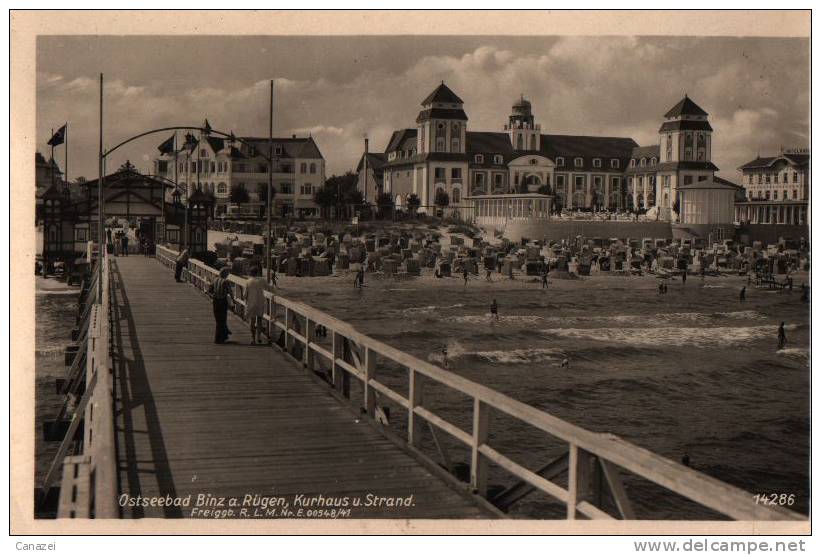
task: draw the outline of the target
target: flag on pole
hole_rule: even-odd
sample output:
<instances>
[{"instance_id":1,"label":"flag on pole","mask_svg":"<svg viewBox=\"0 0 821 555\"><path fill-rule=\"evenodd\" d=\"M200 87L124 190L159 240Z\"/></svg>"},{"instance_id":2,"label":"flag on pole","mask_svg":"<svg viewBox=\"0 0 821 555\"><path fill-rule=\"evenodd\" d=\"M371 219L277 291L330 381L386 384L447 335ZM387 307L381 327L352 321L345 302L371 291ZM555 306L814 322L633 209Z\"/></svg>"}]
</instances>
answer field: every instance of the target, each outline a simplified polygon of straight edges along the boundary
<instances>
[{"instance_id":1,"label":"flag on pole","mask_svg":"<svg viewBox=\"0 0 821 555\"><path fill-rule=\"evenodd\" d=\"M174 148L174 140L175 138L173 134L172 136L162 143L157 147L161 155L162 154L168 154L173 152Z\"/></svg>"},{"instance_id":2,"label":"flag on pole","mask_svg":"<svg viewBox=\"0 0 821 555\"><path fill-rule=\"evenodd\" d=\"M64 143L65 139L66 125L64 125L51 137L47 144L50 146L57 146Z\"/></svg>"}]
</instances>

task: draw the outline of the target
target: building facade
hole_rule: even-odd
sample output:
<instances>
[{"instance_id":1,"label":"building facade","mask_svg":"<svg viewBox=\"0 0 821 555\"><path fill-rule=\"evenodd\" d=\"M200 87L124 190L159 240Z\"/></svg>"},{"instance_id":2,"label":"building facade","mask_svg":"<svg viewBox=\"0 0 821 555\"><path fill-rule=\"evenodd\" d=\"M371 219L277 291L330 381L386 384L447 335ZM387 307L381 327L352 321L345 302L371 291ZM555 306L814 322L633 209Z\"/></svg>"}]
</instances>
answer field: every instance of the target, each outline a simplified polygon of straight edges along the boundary
<instances>
[{"instance_id":1,"label":"building facade","mask_svg":"<svg viewBox=\"0 0 821 555\"><path fill-rule=\"evenodd\" d=\"M185 195L190 196L197 189L213 194L216 201L214 212L215 217L264 217L268 182L268 162L261 154L267 155L269 148L267 137L240 137L233 140L213 136L204 130L199 138L189 133L173 153L160 155L154 162L154 174L177 183ZM314 138L293 136L289 138L273 138L275 166L273 172L273 187L274 191L273 214L278 217L314 218L319 216L319 209L314 200L314 193L325 183L325 161ZM231 200L232 188L245 188L250 201L238 204ZM204 129L211 129L206 119Z\"/></svg>"},{"instance_id":2,"label":"building facade","mask_svg":"<svg viewBox=\"0 0 821 555\"><path fill-rule=\"evenodd\" d=\"M742 184L745 194L745 199L735 204L735 218L738 222L756 224L774 224L807 225L810 179L810 153L807 148L781 152L778 156L764 157L759 156L739 168L743 175Z\"/></svg>"},{"instance_id":3,"label":"building facade","mask_svg":"<svg viewBox=\"0 0 821 555\"><path fill-rule=\"evenodd\" d=\"M679 186L711 179L717 169L711 162L711 129L707 113L686 96L665 114L657 145L639 146L632 138L544 134L533 114L531 103L522 96L513 106L507 121L498 132L470 131L463 101L443 82L423 100L415 127L395 130L381 158L382 184L375 194L389 191L398 207L404 206L411 194L418 196L423 211L430 210L446 192L450 205L459 206L464 198L484 195L541 193L552 195L554 209L645 210L656 208L657 219L678 221ZM363 165L360 158L359 173Z\"/></svg>"}]
</instances>

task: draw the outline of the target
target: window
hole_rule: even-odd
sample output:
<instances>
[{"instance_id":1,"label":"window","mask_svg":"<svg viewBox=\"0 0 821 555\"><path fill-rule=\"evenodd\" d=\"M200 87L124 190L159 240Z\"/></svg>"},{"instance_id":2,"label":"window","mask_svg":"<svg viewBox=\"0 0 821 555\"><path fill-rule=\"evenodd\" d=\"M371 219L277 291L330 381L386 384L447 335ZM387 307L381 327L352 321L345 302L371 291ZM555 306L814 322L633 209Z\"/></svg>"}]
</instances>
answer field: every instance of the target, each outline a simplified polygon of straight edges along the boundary
<instances>
[{"instance_id":1,"label":"window","mask_svg":"<svg viewBox=\"0 0 821 555\"><path fill-rule=\"evenodd\" d=\"M610 164L611 168L618 169L619 167L619 160L617 159L611 159Z\"/></svg>"},{"instance_id":2,"label":"window","mask_svg":"<svg viewBox=\"0 0 821 555\"><path fill-rule=\"evenodd\" d=\"M650 165L653 166L655 166L657 163L657 159L656 157L652 157L650 161Z\"/></svg>"},{"instance_id":3,"label":"window","mask_svg":"<svg viewBox=\"0 0 821 555\"><path fill-rule=\"evenodd\" d=\"M434 175L435 179L445 179L445 168L441 167L435 167L434 170Z\"/></svg>"},{"instance_id":4,"label":"window","mask_svg":"<svg viewBox=\"0 0 821 555\"><path fill-rule=\"evenodd\" d=\"M458 188L454 188L452 192L452 197L451 199L452 203L459 203L460 201L460 189Z\"/></svg>"},{"instance_id":5,"label":"window","mask_svg":"<svg viewBox=\"0 0 821 555\"><path fill-rule=\"evenodd\" d=\"M494 163L497 164L502 164L503 162L503 157L500 155L495 155L494 158Z\"/></svg>"},{"instance_id":6,"label":"window","mask_svg":"<svg viewBox=\"0 0 821 555\"><path fill-rule=\"evenodd\" d=\"M289 183L281 183L280 186L280 192L284 194L290 194L292 193L291 184Z\"/></svg>"},{"instance_id":7,"label":"window","mask_svg":"<svg viewBox=\"0 0 821 555\"><path fill-rule=\"evenodd\" d=\"M766 174L765 177L765 183L769 184L770 182L771 184L771 176L770 174Z\"/></svg>"},{"instance_id":8,"label":"window","mask_svg":"<svg viewBox=\"0 0 821 555\"><path fill-rule=\"evenodd\" d=\"M452 168L451 171L451 178L454 179L461 179L462 175L461 172L461 168Z\"/></svg>"},{"instance_id":9,"label":"window","mask_svg":"<svg viewBox=\"0 0 821 555\"><path fill-rule=\"evenodd\" d=\"M748 182L749 184L753 184L753 176L751 173L748 177Z\"/></svg>"},{"instance_id":10,"label":"window","mask_svg":"<svg viewBox=\"0 0 821 555\"><path fill-rule=\"evenodd\" d=\"M762 183L762 174L757 174L757 183L760 184Z\"/></svg>"},{"instance_id":11,"label":"window","mask_svg":"<svg viewBox=\"0 0 821 555\"><path fill-rule=\"evenodd\" d=\"M641 158L640 162L640 166L642 166L642 167L646 166L646 158Z\"/></svg>"},{"instance_id":12,"label":"window","mask_svg":"<svg viewBox=\"0 0 821 555\"><path fill-rule=\"evenodd\" d=\"M282 147L283 146L275 146L275 154L278 155L282 155L283 152Z\"/></svg>"},{"instance_id":13,"label":"window","mask_svg":"<svg viewBox=\"0 0 821 555\"><path fill-rule=\"evenodd\" d=\"M536 145L536 136L535 134L531 134L530 139L530 145L529 149L532 150L537 150Z\"/></svg>"},{"instance_id":14,"label":"window","mask_svg":"<svg viewBox=\"0 0 821 555\"><path fill-rule=\"evenodd\" d=\"M574 159L574 164L576 167L580 167L583 166L583 159L580 157L578 157Z\"/></svg>"},{"instance_id":15,"label":"window","mask_svg":"<svg viewBox=\"0 0 821 555\"><path fill-rule=\"evenodd\" d=\"M88 242L87 235L87 228L80 228L74 227L74 242Z\"/></svg>"},{"instance_id":16,"label":"window","mask_svg":"<svg viewBox=\"0 0 821 555\"><path fill-rule=\"evenodd\" d=\"M564 166L564 158L562 157L557 157L556 160L556 166Z\"/></svg>"},{"instance_id":17,"label":"window","mask_svg":"<svg viewBox=\"0 0 821 555\"><path fill-rule=\"evenodd\" d=\"M191 161L190 164L190 172L192 173L196 173L197 169L196 168L196 163L195 161Z\"/></svg>"},{"instance_id":18,"label":"window","mask_svg":"<svg viewBox=\"0 0 821 555\"><path fill-rule=\"evenodd\" d=\"M451 152L458 152L461 150L460 147L460 139L454 136L451 140Z\"/></svg>"},{"instance_id":19,"label":"window","mask_svg":"<svg viewBox=\"0 0 821 555\"><path fill-rule=\"evenodd\" d=\"M210 172L213 173L216 171L216 163L212 161L211 163L210 161Z\"/></svg>"},{"instance_id":20,"label":"window","mask_svg":"<svg viewBox=\"0 0 821 555\"><path fill-rule=\"evenodd\" d=\"M792 198L795 200L796 199L798 199L798 191L797 189L793 189L793 194Z\"/></svg>"},{"instance_id":21,"label":"window","mask_svg":"<svg viewBox=\"0 0 821 555\"><path fill-rule=\"evenodd\" d=\"M799 176L798 172L793 172L793 183L797 183L799 180Z\"/></svg>"},{"instance_id":22,"label":"window","mask_svg":"<svg viewBox=\"0 0 821 555\"><path fill-rule=\"evenodd\" d=\"M581 175L576 175L575 178L574 189L577 191L584 190L585 186L585 176Z\"/></svg>"},{"instance_id":23,"label":"window","mask_svg":"<svg viewBox=\"0 0 821 555\"><path fill-rule=\"evenodd\" d=\"M484 174L482 173L476 173L474 179L476 186L480 186L484 185Z\"/></svg>"},{"instance_id":24,"label":"window","mask_svg":"<svg viewBox=\"0 0 821 555\"><path fill-rule=\"evenodd\" d=\"M303 196L309 196L313 194L313 191L312 184L308 183L301 185L300 194Z\"/></svg>"},{"instance_id":25,"label":"window","mask_svg":"<svg viewBox=\"0 0 821 555\"><path fill-rule=\"evenodd\" d=\"M317 168L315 163L311 163L310 166L310 173L312 174L316 174L316 170Z\"/></svg>"},{"instance_id":26,"label":"window","mask_svg":"<svg viewBox=\"0 0 821 555\"><path fill-rule=\"evenodd\" d=\"M788 193L786 189L784 190L782 190L782 200L787 200L788 198Z\"/></svg>"},{"instance_id":27,"label":"window","mask_svg":"<svg viewBox=\"0 0 821 555\"><path fill-rule=\"evenodd\" d=\"M636 165L636 161L635 159L631 159L630 162L630 167L635 167Z\"/></svg>"},{"instance_id":28,"label":"window","mask_svg":"<svg viewBox=\"0 0 821 555\"><path fill-rule=\"evenodd\" d=\"M602 162L601 164L601 159L597 158L596 157L593 161L593 167L597 168L601 168Z\"/></svg>"},{"instance_id":29,"label":"window","mask_svg":"<svg viewBox=\"0 0 821 555\"><path fill-rule=\"evenodd\" d=\"M771 194L769 190L767 192L766 190L765 196L766 200L770 200L771 196Z\"/></svg>"},{"instance_id":30,"label":"window","mask_svg":"<svg viewBox=\"0 0 821 555\"><path fill-rule=\"evenodd\" d=\"M217 187L217 193L220 194L226 194L227 192L227 187L225 183L219 183Z\"/></svg>"},{"instance_id":31,"label":"window","mask_svg":"<svg viewBox=\"0 0 821 555\"><path fill-rule=\"evenodd\" d=\"M788 183L788 180L789 174L785 172L786 173L782 174L782 183Z\"/></svg>"},{"instance_id":32,"label":"window","mask_svg":"<svg viewBox=\"0 0 821 555\"><path fill-rule=\"evenodd\" d=\"M557 188L559 188L563 189L565 185L565 176L563 175L556 175L556 184Z\"/></svg>"},{"instance_id":33,"label":"window","mask_svg":"<svg viewBox=\"0 0 821 555\"><path fill-rule=\"evenodd\" d=\"M304 162L300 164L300 173L304 174L307 173L307 163L304 163Z\"/></svg>"},{"instance_id":34,"label":"window","mask_svg":"<svg viewBox=\"0 0 821 555\"><path fill-rule=\"evenodd\" d=\"M437 137L436 140L436 151L439 152L444 152L445 150L445 138L443 137Z\"/></svg>"},{"instance_id":35,"label":"window","mask_svg":"<svg viewBox=\"0 0 821 555\"><path fill-rule=\"evenodd\" d=\"M483 155L479 154L477 154L474 159L476 164L477 163L479 164L483 163L484 160Z\"/></svg>"},{"instance_id":36,"label":"window","mask_svg":"<svg viewBox=\"0 0 821 555\"><path fill-rule=\"evenodd\" d=\"M537 164L537 160L534 158L529 160L530 165L535 165Z\"/></svg>"},{"instance_id":37,"label":"window","mask_svg":"<svg viewBox=\"0 0 821 555\"><path fill-rule=\"evenodd\" d=\"M200 157L203 158L207 158L208 156L207 150L205 149L200 149Z\"/></svg>"}]
</instances>

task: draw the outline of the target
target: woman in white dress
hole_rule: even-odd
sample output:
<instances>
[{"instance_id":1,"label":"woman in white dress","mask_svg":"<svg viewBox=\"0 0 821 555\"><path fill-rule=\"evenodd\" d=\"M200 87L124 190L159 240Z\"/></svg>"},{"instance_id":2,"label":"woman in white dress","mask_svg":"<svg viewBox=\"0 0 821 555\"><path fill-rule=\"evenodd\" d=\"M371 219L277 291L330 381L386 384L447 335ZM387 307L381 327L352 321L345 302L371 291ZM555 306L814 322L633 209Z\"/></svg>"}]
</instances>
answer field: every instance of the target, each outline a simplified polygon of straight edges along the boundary
<instances>
[{"instance_id":1,"label":"woman in white dress","mask_svg":"<svg viewBox=\"0 0 821 555\"><path fill-rule=\"evenodd\" d=\"M267 284L263 278L259 277L259 269L255 266L250 269L250 276L247 282L245 290L245 315L250 325L251 337L251 344L255 344L259 342L260 338L262 321L266 302L264 293L267 288Z\"/></svg>"}]
</instances>

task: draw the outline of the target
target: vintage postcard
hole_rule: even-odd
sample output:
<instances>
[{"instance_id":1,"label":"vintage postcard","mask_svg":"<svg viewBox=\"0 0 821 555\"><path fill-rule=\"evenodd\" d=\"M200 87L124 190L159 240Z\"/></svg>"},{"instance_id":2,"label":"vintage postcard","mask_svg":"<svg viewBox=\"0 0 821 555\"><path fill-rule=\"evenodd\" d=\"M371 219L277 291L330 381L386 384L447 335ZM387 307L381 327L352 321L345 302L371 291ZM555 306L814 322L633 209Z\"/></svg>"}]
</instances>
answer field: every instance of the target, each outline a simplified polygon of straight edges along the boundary
<instances>
[{"instance_id":1,"label":"vintage postcard","mask_svg":"<svg viewBox=\"0 0 821 555\"><path fill-rule=\"evenodd\" d=\"M810 16L809 11L737 12L144 12L11 12L12 223L12 533L214 533L807 534L810 522Z\"/></svg>"}]
</instances>

